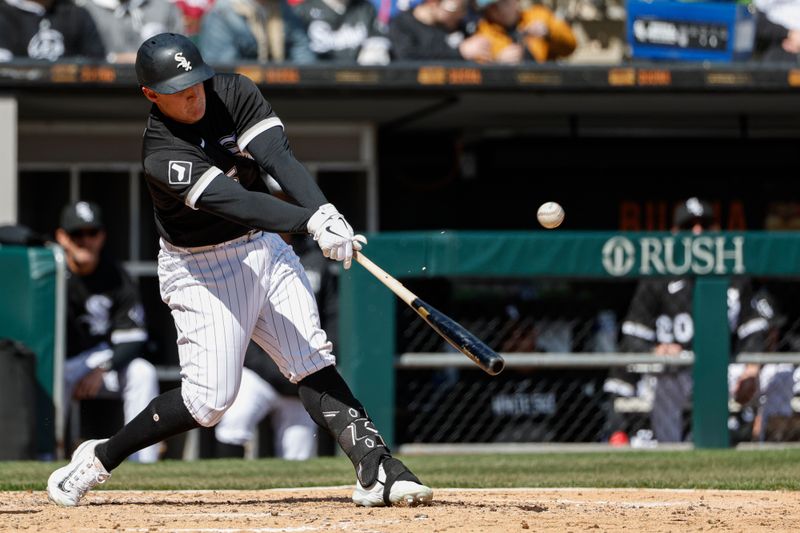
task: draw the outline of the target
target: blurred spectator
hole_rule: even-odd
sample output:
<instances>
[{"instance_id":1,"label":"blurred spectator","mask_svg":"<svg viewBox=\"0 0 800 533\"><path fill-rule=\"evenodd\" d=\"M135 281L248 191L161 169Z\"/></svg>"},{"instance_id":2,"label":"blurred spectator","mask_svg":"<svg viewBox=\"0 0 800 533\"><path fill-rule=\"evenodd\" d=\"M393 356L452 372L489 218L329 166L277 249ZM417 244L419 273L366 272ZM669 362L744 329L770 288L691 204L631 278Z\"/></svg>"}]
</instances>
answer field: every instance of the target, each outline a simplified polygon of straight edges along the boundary
<instances>
[{"instance_id":1,"label":"blurred spectator","mask_svg":"<svg viewBox=\"0 0 800 533\"><path fill-rule=\"evenodd\" d=\"M266 416L270 416L274 440L274 456L289 460L304 460L317 456L317 426L305 409L298 395L298 387L283 376L271 357L252 340L245 354L245 365L238 395L215 428L217 443L217 457L244 457L246 444L255 436L258 425Z\"/></svg>"},{"instance_id":2,"label":"blurred spectator","mask_svg":"<svg viewBox=\"0 0 800 533\"><path fill-rule=\"evenodd\" d=\"M391 22L389 26L393 58L400 60L418 60L425 59L448 60L466 60L486 62L491 61L491 50L490 41L484 36L475 35L468 37L465 25L465 17L468 11L467 0L426 0L412 10L399 13Z\"/></svg>"},{"instance_id":3,"label":"blurred spectator","mask_svg":"<svg viewBox=\"0 0 800 533\"><path fill-rule=\"evenodd\" d=\"M184 28L182 15L174 3L167 0L76 0L79 5L87 9L96 23L106 50L108 61L118 63L133 63L139 46L148 38L163 32L182 33Z\"/></svg>"},{"instance_id":4,"label":"blurred spectator","mask_svg":"<svg viewBox=\"0 0 800 533\"><path fill-rule=\"evenodd\" d=\"M757 10L756 27L755 50L759 58L764 61L775 62L797 62L800 51L800 0L755 0L754 5Z\"/></svg>"},{"instance_id":5,"label":"blurred spectator","mask_svg":"<svg viewBox=\"0 0 800 533\"><path fill-rule=\"evenodd\" d=\"M77 6L70 0L0 0L0 62L9 61L16 57L54 61L64 58L83 57L102 60L106 54L95 23L90 15L84 8Z\"/></svg>"},{"instance_id":6,"label":"blurred spectator","mask_svg":"<svg viewBox=\"0 0 800 533\"><path fill-rule=\"evenodd\" d=\"M81 201L65 207L62 212L60 226L55 233L56 241L64 248L69 275L67 281L67 352L64 368L64 387L65 405L69 406L72 398L80 400L109 397L122 399L125 424L142 411L159 392L156 371L153 365L142 357L146 347L147 337L143 307L135 285L121 266L103 251L107 234L102 223L100 210L95 204ZM155 462L159 455L159 445L153 445L130 456L133 461Z\"/></svg>"},{"instance_id":7,"label":"blurred spectator","mask_svg":"<svg viewBox=\"0 0 800 533\"><path fill-rule=\"evenodd\" d=\"M622 350L632 352L650 352L667 356L678 356L693 349L694 327L692 314L694 277L679 278L646 278L639 282L622 327ZM689 408L692 389L692 371L690 367L667 365L663 372L653 375L655 384L651 417L652 432L657 442L679 442L685 439L683 411ZM764 302L754 298L750 281L744 278L733 278L728 291L728 319L733 336L731 347L732 353L764 351L771 312L766 310ZM768 412L781 412L791 405L791 385L787 391L771 385L783 371L774 367L760 372L758 365L730 364L728 374L729 388L732 398L739 403L745 405L758 398ZM709 204L696 198L691 198L676 206L673 231L690 231L696 235L708 230L719 230L713 222L713 212ZM621 375L612 375L606 383L605 390L621 396L634 396L636 384ZM791 380L791 368L787 374Z\"/></svg>"},{"instance_id":8,"label":"blurred spectator","mask_svg":"<svg viewBox=\"0 0 800 533\"><path fill-rule=\"evenodd\" d=\"M202 20L207 12L210 10L215 0L176 0L174 3L179 10L182 16L184 28L184 34L196 42L199 34Z\"/></svg>"},{"instance_id":9,"label":"blurred spectator","mask_svg":"<svg viewBox=\"0 0 800 533\"><path fill-rule=\"evenodd\" d=\"M478 23L477 35L485 36L491 42L492 56L494 62L506 64L516 64L527 61L545 62L568 56L575 50L577 41L569 25L546 6L537 4L523 10L519 0L475 0L481 12L481 18Z\"/></svg>"},{"instance_id":10,"label":"blurred spectator","mask_svg":"<svg viewBox=\"0 0 800 533\"><path fill-rule=\"evenodd\" d=\"M217 0L214 6L204 17L198 39L198 46L206 61L213 63L231 63L241 61L276 62L289 61L293 63L305 64L315 62L315 56L309 45L309 40L302 22L284 0Z\"/></svg>"},{"instance_id":11,"label":"blurred spectator","mask_svg":"<svg viewBox=\"0 0 800 533\"><path fill-rule=\"evenodd\" d=\"M294 8L305 26L312 50L319 60L337 62L357 62L362 65L384 65L390 63L389 45L386 26L379 21L375 7L367 0L305 0Z\"/></svg>"},{"instance_id":12,"label":"blurred spectator","mask_svg":"<svg viewBox=\"0 0 800 533\"><path fill-rule=\"evenodd\" d=\"M378 20L383 24L388 26L391 20L397 15L402 12L408 11L420 4L425 0L371 0L372 3L377 11Z\"/></svg>"}]
</instances>

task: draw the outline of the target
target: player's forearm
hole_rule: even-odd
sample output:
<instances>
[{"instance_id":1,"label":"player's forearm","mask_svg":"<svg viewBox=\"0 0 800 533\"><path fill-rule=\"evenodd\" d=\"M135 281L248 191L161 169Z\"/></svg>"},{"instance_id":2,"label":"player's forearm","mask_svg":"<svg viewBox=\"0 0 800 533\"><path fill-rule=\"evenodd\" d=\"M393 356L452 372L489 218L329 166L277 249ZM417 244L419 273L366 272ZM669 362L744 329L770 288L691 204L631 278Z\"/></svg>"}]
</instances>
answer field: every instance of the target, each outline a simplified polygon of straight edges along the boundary
<instances>
[{"instance_id":1,"label":"player's forearm","mask_svg":"<svg viewBox=\"0 0 800 533\"><path fill-rule=\"evenodd\" d=\"M275 127L267 130L258 135L247 145L247 149L259 165L270 173L279 183L284 191L302 206L314 212L319 206L329 203L313 178L292 153L282 128Z\"/></svg>"},{"instance_id":2,"label":"player's forearm","mask_svg":"<svg viewBox=\"0 0 800 533\"><path fill-rule=\"evenodd\" d=\"M313 212L305 207L297 206L280 200L268 194L247 190L223 175L219 175L214 181L204 192L198 201L196 207L241 225L270 232L291 233L304 233L308 231L307 223Z\"/></svg>"}]
</instances>

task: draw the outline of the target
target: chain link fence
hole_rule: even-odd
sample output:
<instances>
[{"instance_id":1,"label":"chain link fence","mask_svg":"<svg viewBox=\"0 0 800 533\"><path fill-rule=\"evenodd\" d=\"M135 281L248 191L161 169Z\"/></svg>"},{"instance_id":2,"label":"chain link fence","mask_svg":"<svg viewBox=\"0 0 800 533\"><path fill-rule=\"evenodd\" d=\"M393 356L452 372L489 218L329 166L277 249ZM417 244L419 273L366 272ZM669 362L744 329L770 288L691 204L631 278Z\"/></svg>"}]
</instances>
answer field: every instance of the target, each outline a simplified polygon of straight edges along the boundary
<instances>
[{"instance_id":1,"label":"chain link fence","mask_svg":"<svg viewBox=\"0 0 800 533\"><path fill-rule=\"evenodd\" d=\"M606 443L647 447L656 445L656 434L662 435L661 442L691 442L691 365L694 357L690 352L667 361L651 354L620 353L620 328L636 287L636 280L593 281L561 279L438 279L408 280L405 285L466 327L494 349L506 355L507 369L497 377L487 376L450 347L409 308L398 304L396 435L399 444L498 443ZM729 425L732 442L800 440L800 401L793 352L800 352L800 280L755 280L759 295L769 294L773 312L763 355L740 355L741 364L731 366L729 380L733 386L748 361L764 362L752 397L731 398ZM619 387L617 377L625 374L627 387Z\"/></svg>"}]
</instances>

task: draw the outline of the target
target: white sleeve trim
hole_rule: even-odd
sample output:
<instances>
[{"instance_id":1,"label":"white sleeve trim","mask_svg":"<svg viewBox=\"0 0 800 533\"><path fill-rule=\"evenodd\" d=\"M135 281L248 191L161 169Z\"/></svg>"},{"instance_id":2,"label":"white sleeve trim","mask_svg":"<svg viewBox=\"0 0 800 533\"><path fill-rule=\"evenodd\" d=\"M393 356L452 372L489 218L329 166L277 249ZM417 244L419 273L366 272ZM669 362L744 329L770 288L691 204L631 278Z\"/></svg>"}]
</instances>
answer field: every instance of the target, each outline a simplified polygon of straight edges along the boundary
<instances>
[{"instance_id":1,"label":"white sleeve trim","mask_svg":"<svg viewBox=\"0 0 800 533\"><path fill-rule=\"evenodd\" d=\"M623 334L640 338L644 340L653 342L657 339L654 330L640 323L629 321L623 322L621 330Z\"/></svg>"},{"instance_id":2,"label":"white sleeve trim","mask_svg":"<svg viewBox=\"0 0 800 533\"><path fill-rule=\"evenodd\" d=\"M185 200L185 204L192 209L197 210L195 206L200 197L216 176L224 174L217 166L212 166L204 173L201 176L192 188L188 192Z\"/></svg>"},{"instance_id":3,"label":"white sleeve trim","mask_svg":"<svg viewBox=\"0 0 800 533\"><path fill-rule=\"evenodd\" d=\"M758 318L754 318L739 326L737 330L738 338L743 339L757 332L769 330L769 324L767 320L759 316Z\"/></svg>"},{"instance_id":4,"label":"white sleeve trim","mask_svg":"<svg viewBox=\"0 0 800 533\"><path fill-rule=\"evenodd\" d=\"M261 121L250 128L242 134L238 140L238 143L240 150L244 150L251 141L258 135L264 131L277 126L285 129L281 120L277 117L271 117Z\"/></svg>"},{"instance_id":5,"label":"white sleeve trim","mask_svg":"<svg viewBox=\"0 0 800 533\"><path fill-rule=\"evenodd\" d=\"M111 335L111 342L114 344L120 344L130 342L135 342L144 341L148 339L147 332L143 329L136 328L138 329L118 330L114 330Z\"/></svg>"}]
</instances>

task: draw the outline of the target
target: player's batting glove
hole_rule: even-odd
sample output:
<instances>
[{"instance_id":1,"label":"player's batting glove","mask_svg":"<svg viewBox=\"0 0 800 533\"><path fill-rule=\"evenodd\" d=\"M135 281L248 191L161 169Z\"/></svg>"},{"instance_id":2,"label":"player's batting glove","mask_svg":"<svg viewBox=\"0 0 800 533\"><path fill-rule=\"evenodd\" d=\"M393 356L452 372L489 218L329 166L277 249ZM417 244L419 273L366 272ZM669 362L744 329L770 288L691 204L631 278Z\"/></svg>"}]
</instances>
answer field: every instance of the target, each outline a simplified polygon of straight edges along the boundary
<instances>
[{"instance_id":1,"label":"player's batting glove","mask_svg":"<svg viewBox=\"0 0 800 533\"><path fill-rule=\"evenodd\" d=\"M366 239L360 235L354 235L352 228L332 204L325 204L319 208L309 220L307 227L309 232L318 243L325 257L338 261L342 261L345 269L349 269L351 265L353 250L360 250Z\"/></svg>"}]
</instances>

